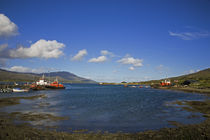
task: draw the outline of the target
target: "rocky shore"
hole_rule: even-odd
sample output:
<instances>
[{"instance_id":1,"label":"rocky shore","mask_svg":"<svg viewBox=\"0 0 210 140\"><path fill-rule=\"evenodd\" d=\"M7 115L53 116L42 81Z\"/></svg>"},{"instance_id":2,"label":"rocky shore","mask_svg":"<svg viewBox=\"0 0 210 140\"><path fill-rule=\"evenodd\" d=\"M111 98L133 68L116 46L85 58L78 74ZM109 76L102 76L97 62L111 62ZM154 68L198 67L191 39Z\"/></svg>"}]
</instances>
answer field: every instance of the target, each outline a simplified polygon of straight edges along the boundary
<instances>
[{"instance_id":1,"label":"rocky shore","mask_svg":"<svg viewBox=\"0 0 210 140\"><path fill-rule=\"evenodd\" d=\"M160 87L153 87L156 89L171 90L177 91L181 91L193 93L198 93L203 94L210 95L210 89L205 89L207 88L201 89L189 87L164 87L158 86Z\"/></svg>"}]
</instances>

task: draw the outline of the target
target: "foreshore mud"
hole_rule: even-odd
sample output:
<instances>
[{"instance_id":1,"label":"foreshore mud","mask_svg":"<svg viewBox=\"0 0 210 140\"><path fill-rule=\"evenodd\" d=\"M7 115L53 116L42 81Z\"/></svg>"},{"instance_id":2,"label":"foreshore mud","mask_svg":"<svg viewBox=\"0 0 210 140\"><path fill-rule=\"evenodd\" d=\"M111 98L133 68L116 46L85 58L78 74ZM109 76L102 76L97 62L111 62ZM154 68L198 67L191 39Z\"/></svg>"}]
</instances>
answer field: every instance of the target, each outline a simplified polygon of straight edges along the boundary
<instances>
[{"instance_id":1,"label":"foreshore mud","mask_svg":"<svg viewBox=\"0 0 210 140\"><path fill-rule=\"evenodd\" d=\"M13 122L16 120L29 121L49 119L53 121L64 120L69 118L63 117L55 116L48 114L43 114L25 113L25 114L18 112L9 113L1 112L0 115L0 138L5 140L10 139L50 139L48 140L57 139L92 139L90 140L99 139L171 139L184 139L182 140L189 139L195 139L193 140L202 139L210 139L210 100L203 101L187 101L181 102L177 101L176 104L187 105L183 108L189 111L193 111L203 113L204 117L206 117L206 120L199 124L184 125L180 124L177 125L174 121L173 123L178 127L174 128L163 128L159 130L152 130L143 132L135 133L119 133L97 132L93 132L83 133L86 131L75 131L71 133L63 132L58 132L55 130L44 128L40 129L32 127L28 122L17 124ZM19 104L19 99L29 99L31 100L39 98L45 98L45 95L37 95L39 96L23 97L18 97L4 98L0 99L0 107Z\"/></svg>"}]
</instances>

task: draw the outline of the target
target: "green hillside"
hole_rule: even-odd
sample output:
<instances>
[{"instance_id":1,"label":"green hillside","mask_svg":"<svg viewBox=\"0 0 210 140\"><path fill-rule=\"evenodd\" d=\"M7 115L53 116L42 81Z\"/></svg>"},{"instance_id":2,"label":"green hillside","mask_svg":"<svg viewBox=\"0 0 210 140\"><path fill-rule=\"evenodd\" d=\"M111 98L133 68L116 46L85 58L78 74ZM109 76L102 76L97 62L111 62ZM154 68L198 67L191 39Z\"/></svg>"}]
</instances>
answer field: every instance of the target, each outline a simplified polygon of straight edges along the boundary
<instances>
[{"instance_id":1,"label":"green hillside","mask_svg":"<svg viewBox=\"0 0 210 140\"><path fill-rule=\"evenodd\" d=\"M172 83L179 85L183 85L184 82L188 81L190 82L189 86L195 88L210 88L210 68L203 70L198 72L186 75L175 77L167 78L170 79ZM143 84L153 84L151 83L155 84L159 83L163 80L166 80L164 79L159 79L161 80L156 80L141 82Z\"/></svg>"},{"instance_id":2,"label":"green hillside","mask_svg":"<svg viewBox=\"0 0 210 140\"><path fill-rule=\"evenodd\" d=\"M187 80L191 81L195 81L190 84L191 87L202 88L210 88L210 68L207 69L194 73L190 74L177 77L169 78L173 81L174 80L178 80L179 82L177 83L181 84L185 81Z\"/></svg>"},{"instance_id":3,"label":"green hillside","mask_svg":"<svg viewBox=\"0 0 210 140\"><path fill-rule=\"evenodd\" d=\"M57 72L43 73L39 74L33 73L26 73L14 72L1 69L0 70L0 81L3 82L33 82L39 80L42 75L44 74L47 81L48 80L52 81L57 77L59 81L59 82L70 83L96 83L95 81L88 79L83 78L75 75L71 73L62 71L63 72Z\"/></svg>"}]
</instances>

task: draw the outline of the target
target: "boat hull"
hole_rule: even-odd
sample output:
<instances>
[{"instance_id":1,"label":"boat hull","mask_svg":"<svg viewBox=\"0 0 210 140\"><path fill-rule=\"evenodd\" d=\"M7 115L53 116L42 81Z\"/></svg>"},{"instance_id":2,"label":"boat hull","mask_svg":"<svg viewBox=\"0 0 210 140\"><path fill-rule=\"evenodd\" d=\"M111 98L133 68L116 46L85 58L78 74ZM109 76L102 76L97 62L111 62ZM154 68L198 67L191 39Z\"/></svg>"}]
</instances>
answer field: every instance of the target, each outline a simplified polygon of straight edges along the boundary
<instances>
[{"instance_id":1,"label":"boat hull","mask_svg":"<svg viewBox=\"0 0 210 140\"><path fill-rule=\"evenodd\" d=\"M26 89L13 89L13 92L28 92L30 90Z\"/></svg>"},{"instance_id":2,"label":"boat hull","mask_svg":"<svg viewBox=\"0 0 210 140\"><path fill-rule=\"evenodd\" d=\"M51 86L46 86L46 88L51 89L65 89L65 87L61 87Z\"/></svg>"},{"instance_id":3,"label":"boat hull","mask_svg":"<svg viewBox=\"0 0 210 140\"><path fill-rule=\"evenodd\" d=\"M46 89L45 86L40 86L39 85L31 87L32 90L45 90Z\"/></svg>"}]
</instances>

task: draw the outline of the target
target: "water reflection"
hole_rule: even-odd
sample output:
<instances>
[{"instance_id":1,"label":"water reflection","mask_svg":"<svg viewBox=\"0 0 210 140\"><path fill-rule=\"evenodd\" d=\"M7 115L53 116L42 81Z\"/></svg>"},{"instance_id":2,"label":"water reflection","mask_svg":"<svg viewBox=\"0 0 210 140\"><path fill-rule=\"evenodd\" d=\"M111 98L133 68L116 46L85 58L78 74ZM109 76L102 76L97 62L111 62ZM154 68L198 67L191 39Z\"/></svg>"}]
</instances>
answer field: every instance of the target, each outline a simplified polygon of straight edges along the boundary
<instances>
[{"instance_id":1,"label":"water reflection","mask_svg":"<svg viewBox=\"0 0 210 140\"><path fill-rule=\"evenodd\" d=\"M56 90L40 91L18 94L13 94L10 96L31 96L40 94L44 94L48 97L31 100L26 100L24 99L20 100L21 104L6 107L1 109L1 111L27 113L34 112L30 115L45 114L49 114L53 116L66 116L70 119L61 120L43 119L31 121L29 122L33 125L58 126L57 130L68 131L70 127L74 130L81 129L87 129L90 131L95 131L99 130L113 132L121 131L126 132L137 132L150 129L158 129L164 127L175 127L168 121L177 121L185 124L202 122L204 119L200 113L194 113L183 110L170 102L177 100L197 100L206 98L205 96L197 94L192 94L180 92L155 90L150 88L125 88L122 86L105 86L97 85L75 84L70 85L64 85L68 88L65 90ZM191 117L196 116L198 117Z\"/></svg>"}]
</instances>

